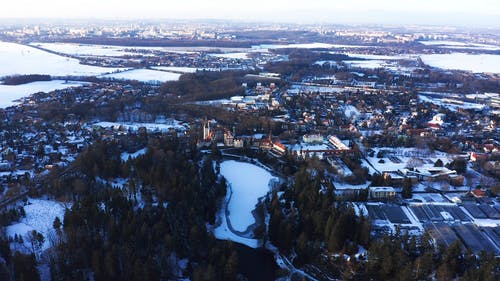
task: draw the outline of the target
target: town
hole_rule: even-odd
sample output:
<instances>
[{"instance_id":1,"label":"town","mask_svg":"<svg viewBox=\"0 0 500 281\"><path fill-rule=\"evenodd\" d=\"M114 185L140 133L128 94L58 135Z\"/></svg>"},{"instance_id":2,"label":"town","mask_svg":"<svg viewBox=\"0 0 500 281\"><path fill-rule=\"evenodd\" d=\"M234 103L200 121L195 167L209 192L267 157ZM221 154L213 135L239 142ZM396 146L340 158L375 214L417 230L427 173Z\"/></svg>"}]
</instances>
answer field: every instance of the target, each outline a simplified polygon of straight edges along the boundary
<instances>
[{"instance_id":1,"label":"town","mask_svg":"<svg viewBox=\"0 0 500 281\"><path fill-rule=\"evenodd\" d=\"M42 81L30 71L0 69L1 93L30 84L0 110L0 203L3 233L12 249L35 254L41 264L48 246L25 248L19 238L31 229L49 239L51 231L30 226L28 231L14 225L30 217L21 215L32 202L58 201L70 206L79 198L60 191L66 178L75 190L82 185L75 176L88 166L94 176L90 182L124 190L142 206L171 205L158 190L146 188L147 180L135 181L132 170L114 178L112 171L121 169L85 162L82 158L101 145L111 145L116 152L122 167L151 156L161 140L167 139L182 147L182 153L203 163L211 160L233 187L233 200L238 197L227 170L228 161L249 163L268 171L275 179L249 210L251 214L262 208L266 210L256 222L237 228L236 218L231 222L228 214L222 214L222 225L229 224L224 235L214 229L215 238L273 250L281 271L313 280L324 280L344 276L331 264L353 260L369 263L369 251L361 246L390 235L430 241L436 247L467 249L475 256L485 253L493 255L497 277L500 252L500 131L497 126L500 118L500 71L483 64L478 66L473 60L499 59L500 35L477 34L472 37L462 30L415 30L375 27L371 30L342 26L302 26L260 25L257 36L238 25L197 25L153 24L113 26L63 26L55 24L48 25L3 26L0 30L0 47L22 59L56 60L40 70L50 81ZM369 221L368 238L345 238L346 242L323 242L328 245L307 245L321 252L320 262L301 246L299 231L296 244L277 237L272 225L302 211L300 200L290 193L304 171L318 183L316 194L334 197L335 205L346 204L364 228L364 217ZM461 68L452 63L459 58L472 63ZM185 267L179 266L178 280L189 275ZM65 73L57 63L68 64L75 64ZM44 83L58 86L54 89L37 88ZM313 240L317 230L303 233ZM222 205L230 210L232 202L227 199ZM62 208L56 218L67 219ZM282 33L279 41L268 35ZM49 224L51 229L56 215L51 214ZM12 50L22 48L22 56ZM267 239L274 245L264 245ZM417 274L415 278L428 278Z\"/></svg>"}]
</instances>

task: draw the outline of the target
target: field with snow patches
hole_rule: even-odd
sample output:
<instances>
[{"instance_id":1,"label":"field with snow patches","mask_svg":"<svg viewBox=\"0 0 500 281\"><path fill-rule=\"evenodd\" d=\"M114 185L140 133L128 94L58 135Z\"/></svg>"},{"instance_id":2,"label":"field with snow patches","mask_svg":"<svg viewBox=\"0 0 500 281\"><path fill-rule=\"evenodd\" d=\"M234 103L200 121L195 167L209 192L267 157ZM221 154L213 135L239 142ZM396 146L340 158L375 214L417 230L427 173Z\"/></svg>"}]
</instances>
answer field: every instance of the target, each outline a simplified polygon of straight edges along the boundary
<instances>
[{"instance_id":1,"label":"field with snow patches","mask_svg":"<svg viewBox=\"0 0 500 281\"><path fill-rule=\"evenodd\" d=\"M53 229L53 223L56 217L59 217L62 223L64 216L65 208L63 203L52 200L38 199L28 199L28 205L24 206L26 217L22 218L20 222L14 224L7 227L7 235L13 237L15 234L23 236L24 244L29 250L31 246L25 236L30 231L35 230L44 235L45 241L42 247L42 250L49 248L50 244L49 238L50 234Z\"/></svg>"},{"instance_id":2,"label":"field with snow patches","mask_svg":"<svg viewBox=\"0 0 500 281\"><path fill-rule=\"evenodd\" d=\"M433 67L444 69L459 70L470 71L478 73L483 72L500 73L500 55L496 55L482 54L476 55L460 53L454 53L450 54L436 54L422 55L420 56L424 63L429 65Z\"/></svg>"},{"instance_id":3,"label":"field with snow patches","mask_svg":"<svg viewBox=\"0 0 500 281\"><path fill-rule=\"evenodd\" d=\"M136 80L141 82L150 83L159 83L169 81L174 81L178 80L181 74L171 72L146 69L135 69L131 70L121 72L103 75L100 77L109 78L113 78L121 80Z\"/></svg>"},{"instance_id":4,"label":"field with snow patches","mask_svg":"<svg viewBox=\"0 0 500 281\"><path fill-rule=\"evenodd\" d=\"M121 157L122 161L126 162L129 158L132 159L134 159L142 155L146 154L147 150L147 148L143 148L133 153L129 153L125 152L121 153Z\"/></svg>"},{"instance_id":5,"label":"field with snow patches","mask_svg":"<svg viewBox=\"0 0 500 281\"><path fill-rule=\"evenodd\" d=\"M56 76L92 76L105 74L114 72L118 70L124 70L119 68L110 68L84 65L80 64L78 60L61 56L47 52L31 47L14 43L0 42L0 77L12 75L41 74Z\"/></svg>"},{"instance_id":6,"label":"field with snow patches","mask_svg":"<svg viewBox=\"0 0 500 281\"><path fill-rule=\"evenodd\" d=\"M242 232L246 231L249 226L255 223L255 219L251 213L255 208L259 198L265 196L270 190L270 180L277 179L264 169L255 165L248 163L229 160L221 163L220 168L221 175L225 177L228 183L231 187L232 192L228 207L229 213L229 220L234 230Z\"/></svg>"},{"instance_id":7,"label":"field with snow patches","mask_svg":"<svg viewBox=\"0 0 500 281\"><path fill-rule=\"evenodd\" d=\"M51 92L51 91L63 89L71 87L78 87L83 85L85 83L79 82L74 82L70 81L68 82L61 80L54 80L50 81L41 81L35 82L19 85L0 85L0 108L10 107L19 103L15 101L21 98L26 97L32 94L40 92Z\"/></svg>"}]
</instances>

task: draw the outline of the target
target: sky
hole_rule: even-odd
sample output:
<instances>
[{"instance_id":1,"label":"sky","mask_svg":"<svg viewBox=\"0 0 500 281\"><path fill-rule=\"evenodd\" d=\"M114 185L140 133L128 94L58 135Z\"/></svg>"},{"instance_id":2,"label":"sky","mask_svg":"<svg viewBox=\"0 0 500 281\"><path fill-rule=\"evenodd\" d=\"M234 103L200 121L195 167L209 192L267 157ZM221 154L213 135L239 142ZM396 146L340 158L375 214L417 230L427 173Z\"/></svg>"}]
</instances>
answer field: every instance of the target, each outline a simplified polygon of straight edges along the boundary
<instances>
[{"instance_id":1,"label":"sky","mask_svg":"<svg viewBox=\"0 0 500 281\"><path fill-rule=\"evenodd\" d=\"M418 24L461 25L500 28L500 0L475 0L471 1L457 0L311 0L307 1L279 0L252 0L248 1L228 0L95 0L11 0L2 2L0 13L0 19L25 18L80 19L90 18L111 19L221 19L251 21L285 22L304 23L341 23Z\"/></svg>"}]
</instances>

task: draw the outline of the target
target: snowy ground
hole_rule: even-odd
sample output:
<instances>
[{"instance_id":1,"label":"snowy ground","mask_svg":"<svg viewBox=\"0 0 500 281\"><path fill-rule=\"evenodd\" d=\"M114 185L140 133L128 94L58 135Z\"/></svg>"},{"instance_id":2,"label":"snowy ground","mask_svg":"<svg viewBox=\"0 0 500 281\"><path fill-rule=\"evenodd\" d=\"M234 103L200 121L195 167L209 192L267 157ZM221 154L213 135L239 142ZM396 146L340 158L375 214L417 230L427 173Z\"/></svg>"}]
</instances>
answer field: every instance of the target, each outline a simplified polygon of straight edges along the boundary
<instances>
[{"instance_id":1,"label":"snowy ground","mask_svg":"<svg viewBox=\"0 0 500 281\"><path fill-rule=\"evenodd\" d=\"M134 159L138 157L138 156L146 154L147 150L147 148L143 148L133 153L129 153L125 152L121 153L121 157L122 161L127 161L129 158Z\"/></svg>"},{"instance_id":2,"label":"snowy ground","mask_svg":"<svg viewBox=\"0 0 500 281\"><path fill-rule=\"evenodd\" d=\"M460 104L450 103L440 98L434 98L429 96L423 95L419 95L418 97L421 102L427 102L435 104L439 106L447 108L450 110L455 111L459 109L457 108L470 109L474 109L481 110L486 106L482 104L480 104L467 102L463 102Z\"/></svg>"},{"instance_id":3,"label":"snowy ground","mask_svg":"<svg viewBox=\"0 0 500 281\"><path fill-rule=\"evenodd\" d=\"M42 247L42 251L50 247L49 237L53 229L53 223L56 217L59 217L62 223L64 216L65 208L63 203L52 200L38 199L28 199L28 205L24 206L24 209L26 213L26 217L22 218L21 221L12 225L7 227L7 235L13 237L15 234L23 236L24 244L29 250L31 246L26 238L26 234L30 231L35 230L44 235L45 241Z\"/></svg>"},{"instance_id":4,"label":"snowy ground","mask_svg":"<svg viewBox=\"0 0 500 281\"><path fill-rule=\"evenodd\" d=\"M229 160L221 163L220 168L221 174L226 178L227 182L231 185L232 193L231 199L228 207L230 216L229 220L233 228L237 231L243 232L246 231L249 226L255 223L255 219L252 214L252 212L258 202L258 199L266 195L270 190L269 182L276 178L264 169L253 164Z\"/></svg>"},{"instance_id":5,"label":"snowy ground","mask_svg":"<svg viewBox=\"0 0 500 281\"><path fill-rule=\"evenodd\" d=\"M496 55L482 54L476 55L460 53L454 53L450 54L436 54L422 55L420 56L424 63L434 67L445 69L462 70L476 72L483 72L500 73L500 55Z\"/></svg>"},{"instance_id":6,"label":"snowy ground","mask_svg":"<svg viewBox=\"0 0 500 281\"><path fill-rule=\"evenodd\" d=\"M351 105L344 105L343 108L345 116L350 119L352 118L356 119L360 114L360 113L357 109L357 108Z\"/></svg>"},{"instance_id":7,"label":"snowy ground","mask_svg":"<svg viewBox=\"0 0 500 281\"><path fill-rule=\"evenodd\" d=\"M55 76L94 76L112 72L124 69L92 66L80 64L78 60L57 55L24 45L14 43L0 42L0 77L19 74L19 75L32 74L45 74Z\"/></svg>"},{"instance_id":8,"label":"snowy ground","mask_svg":"<svg viewBox=\"0 0 500 281\"><path fill-rule=\"evenodd\" d=\"M65 89L65 88L82 86L84 84L80 82L74 82L70 81L68 82L61 80L54 80L52 81L41 81L35 82L19 85L0 85L0 108L4 108L10 106L18 104L19 103L14 101L38 92L50 92L56 90Z\"/></svg>"},{"instance_id":9,"label":"snowy ground","mask_svg":"<svg viewBox=\"0 0 500 281\"><path fill-rule=\"evenodd\" d=\"M148 69L134 69L117 73L107 74L100 77L107 78L113 78L121 80L136 80L141 82L158 84L159 83L169 81L174 81L178 80L181 74L172 72L152 70Z\"/></svg>"},{"instance_id":10,"label":"snowy ground","mask_svg":"<svg viewBox=\"0 0 500 281\"><path fill-rule=\"evenodd\" d=\"M182 131L186 129L179 121L175 121L171 124L153 123L137 123L133 122L129 123L109 122L99 122L92 125L97 126L105 128L118 128L122 127L126 130L130 130L137 131L141 127L145 127L148 131L153 132L167 132L173 129Z\"/></svg>"},{"instance_id":11,"label":"snowy ground","mask_svg":"<svg viewBox=\"0 0 500 281\"><path fill-rule=\"evenodd\" d=\"M318 86L314 86L298 84L293 84L291 88L288 91L288 93L294 94L311 92L328 93L339 93L345 91L345 89L341 87L331 87L323 86L325 87Z\"/></svg>"},{"instance_id":12,"label":"snowy ground","mask_svg":"<svg viewBox=\"0 0 500 281\"><path fill-rule=\"evenodd\" d=\"M427 150L421 150L414 148L371 148L375 151L373 157L367 156L366 158L370 164L374 165L374 168L380 172L389 171L395 171L406 168L409 165L416 165L419 167L433 167L438 158L445 164L449 163L453 160L452 156L445 153L436 151L432 153ZM384 150L384 156L381 158L376 158L377 154L379 150ZM381 159L385 163L379 163Z\"/></svg>"}]
</instances>

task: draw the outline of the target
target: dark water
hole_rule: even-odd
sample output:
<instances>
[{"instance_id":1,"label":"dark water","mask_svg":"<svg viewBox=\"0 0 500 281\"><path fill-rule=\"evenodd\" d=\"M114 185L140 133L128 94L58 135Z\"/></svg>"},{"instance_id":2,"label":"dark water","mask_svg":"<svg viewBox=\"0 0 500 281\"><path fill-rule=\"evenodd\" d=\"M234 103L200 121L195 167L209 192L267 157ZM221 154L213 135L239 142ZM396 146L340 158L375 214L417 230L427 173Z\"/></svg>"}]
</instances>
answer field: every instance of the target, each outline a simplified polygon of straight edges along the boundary
<instances>
[{"instance_id":1,"label":"dark water","mask_svg":"<svg viewBox=\"0 0 500 281\"><path fill-rule=\"evenodd\" d=\"M239 262L239 273L246 277L249 281L260 281L275 280L275 272L278 268L274 258L273 254L267 250L261 248L255 249L236 243L234 245L236 250L238 254Z\"/></svg>"}]
</instances>

